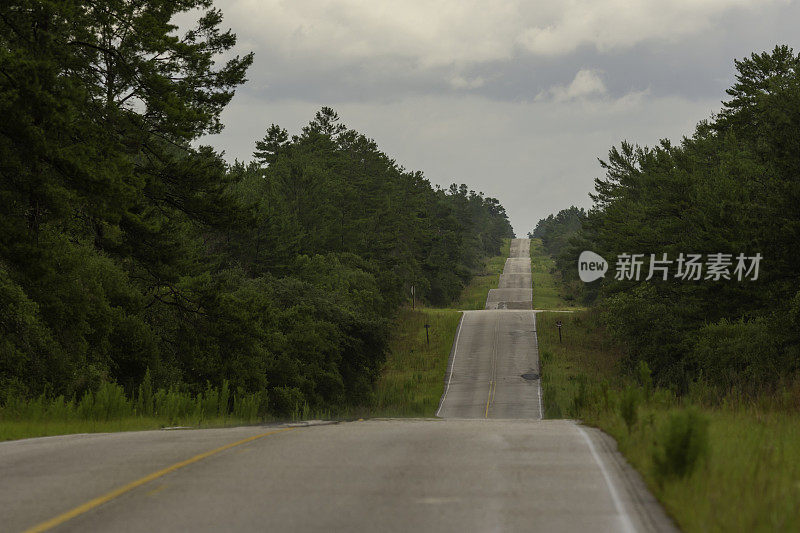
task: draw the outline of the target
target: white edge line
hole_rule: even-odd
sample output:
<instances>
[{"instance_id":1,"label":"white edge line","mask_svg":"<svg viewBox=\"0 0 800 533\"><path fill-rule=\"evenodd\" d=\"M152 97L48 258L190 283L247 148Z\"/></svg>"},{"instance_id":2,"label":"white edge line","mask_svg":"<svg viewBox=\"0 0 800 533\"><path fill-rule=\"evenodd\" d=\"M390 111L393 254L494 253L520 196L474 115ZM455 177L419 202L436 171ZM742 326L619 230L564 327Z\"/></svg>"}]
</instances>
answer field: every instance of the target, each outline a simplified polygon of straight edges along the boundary
<instances>
[{"instance_id":1,"label":"white edge line","mask_svg":"<svg viewBox=\"0 0 800 533\"><path fill-rule=\"evenodd\" d=\"M539 419L542 420L543 418L542 394L541 385L541 363L539 355L538 344L538 339L536 317L536 313L534 310L533 315L533 327L534 325L533 333L536 347L537 367L539 378L537 382L538 407Z\"/></svg>"},{"instance_id":2,"label":"white edge line","mask_svg":"<svg viewBox=\"0 0 800 533\"><path fill-rule=\"evenodd\" d=\"M597 452L591 439L584 429L576 425L577 430L581 433L591 452L595 461L600 468L613 500L622 525L622 530L628 532L632 533L636 531L626 511L613 482L602 460Z\"/></svg>"},{"instance_id":3,"label":"white edge line","mask_svg":"<svg viewBox=\"0 0 800 533\"><path fill-rule=\"evenodd\" d=\"M541 388L540 383L538 389L538 394L539 414L539 420L543 420L542 398Z\"/></svg>"},{"instance_id":4,"label":"white edge line","mask_svg":"<svg viewBox=\"0 0 800 533\"><path fill-rule=\"evenodd\" d=\"M457 331L453 349L452 359L450 362L450 370L445 390L440 402L439 407L435 415L438 417L444 404L449 389L454 367L457 354L457 349L460 338L460 334L461 328L467 311L462 311L462 313Z\"/></svg>"}]
</instances>

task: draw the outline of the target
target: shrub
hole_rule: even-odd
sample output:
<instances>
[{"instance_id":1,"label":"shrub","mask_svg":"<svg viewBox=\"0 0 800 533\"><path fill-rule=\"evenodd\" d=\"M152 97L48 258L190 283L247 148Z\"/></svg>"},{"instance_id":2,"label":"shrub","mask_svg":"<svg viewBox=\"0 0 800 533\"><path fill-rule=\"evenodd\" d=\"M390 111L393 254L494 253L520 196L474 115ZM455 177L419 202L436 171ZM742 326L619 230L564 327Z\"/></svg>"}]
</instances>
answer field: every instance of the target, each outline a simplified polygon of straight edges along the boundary
<instances>
[{"instance_id":1,"label":"shrub","mask_svg":"<svg viewBox=\"0 0 800 533\"><path fill-rule=\"evenodd\" d=\"M658 443L653 452L653 463L657 481L661 486L667 479L685 477L691 474L702 459L709 454L708 420L695 410L687 410L671 414L665 426L658 436Z\"/></svg>"},{"instance_id":2,"label":"shrub","mask_svg":"<svg viewBox=\"0 0 800 533\"><path fill-rule=\"evenodd\" d=\"M580 417L584 410L589 404L589 395L590 397L587 381L587 376L584 374L580 374L575 378L578 383L578 387L573 397L570 410L573 417L580 418Z\"/></svg>"},{"instance_id":3,"label":"shrub","mask_svg":"<svg viewBox=\"0 0 800 533\"><path fill-rule=\"evenodd\" d=\"M181 392L172 386L169 390L159 389L155 396L155 407L157 416L164 417L170 425L178 423L182 419L192 416L201 419L201 405L192 398L190 394Z\"/></svg>"},{"instance_id":4,"label":"shrub","mask_svg":"<svg viewBox=\"0 0 800 533\"><path fill-rule=\"evenodd\" d=\"M614 401L613 396L612 390L608 380L604 379L600 382L599 391L599 395L602 402L602 409L606 411L613 410Z\"/></svg>"},{"instance_id":5,"label":"shrub","mask_svg":"<svg viewBox=\"0 0 800 533\"><path fill-rule=\"evenodd\" d=\"M154 411L154 395L151 375L149 367L147 367L143 380L139 387L138 392L136 411L141 415L152 416Z\"/></svg>"},{"instance_id":6,"label":"shrub","mask_svg":"<svg viewBox=\"0 0 800 533\"><path fill-rule=\"evenodd\" d=\"M270 403L273 407L272 411L281 417L290 417L293 413L297 412L301 405L305 403L304 396L299 389L292 387L275 387L271 390Z\"/></svg>"},{"instance_id":7,"label":"shrub","mask_svg":"<svg viewBox=\"0 0 800 533\"><path fill-rule=\"evenodd\" d=\"M623 393L620 403L620 414L625 423L629 433L638 421L639 392L637 388L633 387L628 387Z\"/></svg>"},{"instance_id":8,"label":"shrub","mask_svg":"<svg viewBox=\"0 0 800 533\"><path fill-rule=\"evenodd\" d=\"M260 392L248 394L240 387L234 397L234 402L233 413L235 417L250 422L256 420L261 412L265 410L262 406L266 403L266 398L265 394Z\"/></svg>"},{"instance_id":9,"label":"shrub","mask_svg":"<svg viewBox=\"0 0 800 533\"><path fill-rule=\"evenodd\" d=\"M47 409L47 418L51 420L67 420L73 417L75 407L73 401L66 401L62 394L51 401Z\"/></svg>"},{"instance_id":10,"label":"shrub","mask_svg":"<svg viewBox=\"0 0 800 533\"><path fill-rule=\"evenodd\" d=\"M732 321L724 320L705 326L699 331L697 341L694 348L693 356L704 378L712 384L728 389L734 387L747 392L757 391L761 385L773 385L779 382L782 373L797 367L791 353L781 346L781 335L780 328L788 329L785 319L777 318L771 320L760 318L750 321Z\"/></svg>"},{"instance_id":11,"label":"shrub","mask_svg":"<svg viewBox=\"0 0 800 533\"><path fill-rule=\"evenodd\" d=\"M639 383L642 387L644 391L645 398L649 398L651 394L653 384L652 373L650 368L646 361L641 360L637 367L637 376Z\"/></svg>"},{"instance_id":12,"label":"shrub","mask_svg":"<svg viewBox=\"0 0 800 533\"><path fill-rule=\"evenodd\" d=\"M227 417L229 413L230 389L228 380L223 380L220 392L218 398L218 415L223 418Z\"/></svg>"},{"instance_id":13,"label":"shrub","mask_svg":"<svg viewBox=\"0 0 800 533\"><path fill-rule=\"evenodd\" d=\"M104 382L100 386L94 396L94 401L92 411L92 418L98 420L109 420L121 418L132 414L132 406L125 396L123 387L113 383Z\"/></svg>"}]
</instances>

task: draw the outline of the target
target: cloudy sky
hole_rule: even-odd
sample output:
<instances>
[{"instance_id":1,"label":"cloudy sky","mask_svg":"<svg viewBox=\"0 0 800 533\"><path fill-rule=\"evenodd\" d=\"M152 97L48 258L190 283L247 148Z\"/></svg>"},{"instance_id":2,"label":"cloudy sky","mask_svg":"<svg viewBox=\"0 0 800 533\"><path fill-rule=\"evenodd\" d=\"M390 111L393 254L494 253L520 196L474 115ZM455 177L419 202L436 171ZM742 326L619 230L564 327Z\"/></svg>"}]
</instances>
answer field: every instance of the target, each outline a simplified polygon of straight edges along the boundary
<instances>
[{"instance_id":1,"label":"cloudy sky","mask_svg":"<svg viewBox=\"0 0 800 533\"><path fill-rule=\"evenodd\" d=\"M225 132L202 140L226 152L227 159L250 160L254 143L273 122L296 134L323 104L336 108L345 124L375 139L380 147L407 169L422 170L433 184L467 183L471 188L501 200L519 237L534 227L538 219L573 204L589 208L593 179L602 174L596 159L622 140L651 145L663 137L676 141L692 132L695 123L716 111L734 77L733 60L783 43L800 50L800 2L785 0L494 0L490 1L454 0L215 0L225 15L224 23L239 35L238 51L256 53L247 81L223 114Z\"/></svg>"}]
</instances>

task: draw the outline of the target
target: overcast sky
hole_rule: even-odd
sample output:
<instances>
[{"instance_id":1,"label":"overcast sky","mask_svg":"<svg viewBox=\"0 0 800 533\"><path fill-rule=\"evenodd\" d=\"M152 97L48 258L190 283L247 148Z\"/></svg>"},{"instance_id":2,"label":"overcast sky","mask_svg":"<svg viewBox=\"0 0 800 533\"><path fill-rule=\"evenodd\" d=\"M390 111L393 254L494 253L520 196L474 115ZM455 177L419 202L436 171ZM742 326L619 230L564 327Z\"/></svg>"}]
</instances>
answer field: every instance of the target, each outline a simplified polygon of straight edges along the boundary
<instances>
[{"instance_id":1,"label":"overcast sky","mask_svg":"<svg viewBox=\"0 0 800 533\"><path fill-rule=\"evenodd\" d=\"M518 236L524 236L541 218L573 204L589 208L593 179L602 175L597 158L605 158L609 148L625 139L643 145L691 134L695 124L717 110L734 78L733 60L783 43L800 50L800 3L786 0L565 0L561 1L379 0L215 0L225 17L223 23L239 35L238 51L256 53L246 82L223 114L224 132L201 140L225 151L227 160L249 160L256 141L273 122L296 134L323 104L335 108L346 125L376 140L380 147L406 169L423 171L432 183L445 186L457 181L502 201Z\"/></svg>"}]
</instances>

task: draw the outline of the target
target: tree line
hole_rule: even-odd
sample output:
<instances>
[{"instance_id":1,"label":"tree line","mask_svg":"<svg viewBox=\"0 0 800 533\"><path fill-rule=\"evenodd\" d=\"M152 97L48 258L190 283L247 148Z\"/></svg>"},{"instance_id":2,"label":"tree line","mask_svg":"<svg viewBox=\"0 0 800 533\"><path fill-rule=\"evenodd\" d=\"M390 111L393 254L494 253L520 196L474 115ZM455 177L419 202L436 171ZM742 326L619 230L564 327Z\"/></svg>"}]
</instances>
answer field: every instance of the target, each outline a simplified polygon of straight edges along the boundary
<instances>
[{"instance_id":1,"label":"tree line","mask_svg":"<svg viewBox=\"0 0 800 533\"><path fill-rule=\"evenodd\" d=\"M222 15L209 0L112 2L5 2L0 8L0 253L0 402L43 394L77 397L113 382L132 394L143 386L178 389L197 394L220 385L264 399L259 409L282 415L302 404L313 406L355 404L367 401L387 344L390 322L413 286L418 296L435 305L453 301L488 254L498 254L502 240L513 233L501 203L462 186L433 187L420 172L407 171L381 151L373 140L344 126L334 110L324 107L297 136L274 124L255 145L253 160L229 165L213 148L193 145L201 136L221 131L220 113L246 78L253 54L234 55L235 34L221 29ZM175 16L202 11L190 30L178 32Z\"/></svg>"},{"instance_id":2,"label":"tree line","mask_svg":"<svg viewBox=\"0 0 800 533\"><path fill-rule=\"evenodd\" d=\"M571 206L569 208L561 210L556 214L552 214L545 218L539 220L533 231L528 233L528 239L538 238L542 240L542 244L546 252L554 257L560 255L567 247L571 238L581 229L582 225L586 218L586 214L585 209Z\"/></svg>"},{"instance_id":3,"label":"tree line","mask_svg":"<svg viewBox=\"0 0 800 533\"><path fill-rule=\"evenodd\" d=\"M570 296L597 306L610 333L624 346L630 368L645 360L661 384L684 392L696 381L708 382L726 391L749 394L776 388L797 376L800 351L800 82L800 57L788 46L777 46L770 52L756 53L735 62L736 79L720 112L698 124L692 136L675 145L666 140L651 148L626 142L612 148L601 165L606 175L595 180L594 204L577 228L574 207L540 223L536 231L547 241L552 235L567 236L568 245L557 251L557 265ZM706 259L720 254L731 263L728 277L691 279L655 276L647 280L652 255L660 261L665 253L672 260L695 253ZM609 261L609 273L602 279L586 285L577 280L577 257L582 250L592 250ZM643 254L642 277L638 280L615 276L615 260L622 254ZM739 254L762 257L757 280L753 272L741 282L733 273Z\"/></svg>"}]
</instances>

